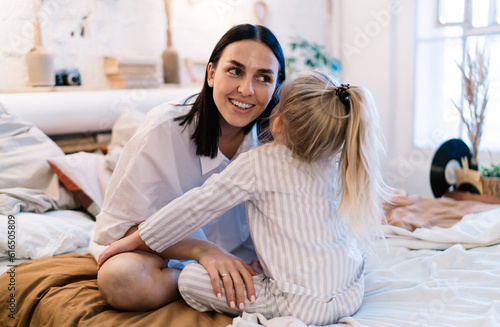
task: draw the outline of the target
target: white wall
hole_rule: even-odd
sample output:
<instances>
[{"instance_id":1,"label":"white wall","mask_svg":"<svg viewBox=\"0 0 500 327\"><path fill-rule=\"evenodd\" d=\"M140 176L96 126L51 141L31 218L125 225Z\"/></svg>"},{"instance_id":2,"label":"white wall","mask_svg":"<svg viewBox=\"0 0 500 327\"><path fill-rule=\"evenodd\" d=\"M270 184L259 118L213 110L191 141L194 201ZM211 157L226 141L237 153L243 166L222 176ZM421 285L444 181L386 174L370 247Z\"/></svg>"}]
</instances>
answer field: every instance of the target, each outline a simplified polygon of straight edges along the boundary
<instances>
[{"instance_id":1,"label":"white wall","mask_svg":"<svg viewBox=\"0 0 500 327\"><path fill-rule=\"evenodd\" d=\"M384 133L386 137L388 154L385 175L388 182L391 186L405 190L409 193L432 197L433 196L430 184L430 167L435 151L423 150L415 147L413 143L414 81L415 29L416 10L415 0L373 0L369 1L357 0L333 0L337 5L338 11L334 14L334 18L340 19L340 47L339 51L343 64L343 80L349 83L366 86L373 92L375 100L380 110ZM492 162L500 163L500 153L480 153L478 159L481 165L488 165ZM427 143L432 144L436 150L444 140L431 138Z\"/></svg>"},{"instance_id":2,"label":"white wall","mask_svg":"<svg viewBox=\"0 0 500 327\"><path fill-rule=\"evenodd\" d=\"M340 2L339 9L340 18L342 22L340 27L341 31L340 54L344 67L343 80L352 84L364 86L371 90L381 114L381 120L387 144L386 180L394 187L403 188L415 194L429 195L427 182L427 178L419 177L419 183L408 183L408 179L418 170L429 171L423 159L410 167L405 164L403 169L399 167L400 163L405 161L412 147L411 132L412 134L413 86L414 10L412 1L396 1L380 0L364 1L360 0L342 1L336 0Z\"/></svg>"},{"instance_id":3,"label":"white wall","mask_svg":"<svg viewBox=\"0 0 500 327\"><path fill-rule=\"evenodd\" d=\"M91 87L102 87L107 85L106 78L102 71L102 56L136 55L159 57L165 46L165 28L157 28L165 25L163 2L158 0L128 1L113 0L109 1L89 0L72 1L68 0L44 0L39 12L42 42L46 49L55 55L55 69L76 68L80 70L83 85ZM34 45L33 26L33 0L0 0L0 89L22 88L28 85L28 76L25 61L25 55Z\"/></svg>"},{"instance_id":4,"label":"white wall","mask_svg":"<svg viewBox=\"0 0 500 327\"><path fill-rule=\"evenodd\" d=\"M44 46L55 55L55 69L76 68L81 72L83 86L93 88L107 87L107 81L102 71L102 57L107 56L146 56L161 59L161 54L166 46L166 18L163 0L44 0L39 14ZM182 82L189 82L189 75L183 63L185 57L200 58L208 58L217 40L233 25L246 22L257 24L258 20L254 13L254 0L173 0L171 24L173 45L180 57ZM24 55L33 47L33 0L0 0L0 91L25 87L29 84ZM267 26L275 33L282 44L286 56L290 51L289 45L292 37L300 36L320 44L325 44L327 40L328 24L327 0L302 1L298 0L267 0L268 15L263 24ZM83 27L84 35L80 35Z\"/></svg>"},{"instance_id":5,"label":"white wall","mask_svg":"<svg viewBox=\"0 0 500 327\"><path fill-rule=\"evenodd\" d=\"M276 34L287 56L291 55L289 45L293 37L300 36L317 43L327 45L333 55L341 58L343 65L343 80L348 83L366 86L371 90L380 109L384 133L387 139L388 157L386 168L386 178L392 186L405 189L412 194L432 196L429 180L430 165L434 151L425 151L414 148L412 140L415 3L416 0L310 0L266 0L269 12L264 24ZM107 84L102 68L102 56L151 56L159 58L166 45L166 20L163 0L44 0L40 18L46 47L56 55L56 68L76 67L81 71L84 87L105 88ZM173 0L171 26L173 33L173 43L182 61L186 57L207 58L216 42L229 27L242 22L258 23L253 11L254 0ZM0 0L0 90L26 88L28 81L25 58L33 43L32 0ZM479 159L481 163L500 162L500 155L480 153ZM190 81L185 67L181 66L182 82ZM440 142L431 139L437 149ZM83 26L84 36L79 35Z\"/></svg>"}]
</instances>

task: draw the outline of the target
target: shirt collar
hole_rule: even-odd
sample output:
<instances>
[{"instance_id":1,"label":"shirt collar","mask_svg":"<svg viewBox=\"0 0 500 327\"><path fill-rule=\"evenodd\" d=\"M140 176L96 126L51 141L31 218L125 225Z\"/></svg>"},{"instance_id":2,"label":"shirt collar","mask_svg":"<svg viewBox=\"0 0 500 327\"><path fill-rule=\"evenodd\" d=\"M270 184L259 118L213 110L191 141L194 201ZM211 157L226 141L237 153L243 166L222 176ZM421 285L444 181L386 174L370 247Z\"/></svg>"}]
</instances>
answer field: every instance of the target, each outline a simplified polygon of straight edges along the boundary
<instances>
[{"instance_id":1,"label":"shirt collar","mask_svg":"<svg viewBox=\"0 0 500 327\"><path fill-rule=\"evenodd\" d=\"M202 175L204 175L209 172L220 166L220 165L224 160L225 156L219 150L218 153L217 157L213 158L211 158L208 156L200 156L200 161L202 173Z\"/></svg>"},{"instance_id":2,"label":"shirt collar","mask_svg":"<svg viewBox=\"0 0 500 327\"><path fill-rule=\"evenodd\" d=\"M200 156L200 160L202 175L203 175L217 168L225 161L226 165L230 163L230 160L225 157L219 149L218 154L216 158L211 158L208 156ZM239 154L247 151L257 146L258 145L258 141L256 125L254 125L251 131L247 134L245 136L233 159L234 160Z\"/></svg>"}]
</instances>

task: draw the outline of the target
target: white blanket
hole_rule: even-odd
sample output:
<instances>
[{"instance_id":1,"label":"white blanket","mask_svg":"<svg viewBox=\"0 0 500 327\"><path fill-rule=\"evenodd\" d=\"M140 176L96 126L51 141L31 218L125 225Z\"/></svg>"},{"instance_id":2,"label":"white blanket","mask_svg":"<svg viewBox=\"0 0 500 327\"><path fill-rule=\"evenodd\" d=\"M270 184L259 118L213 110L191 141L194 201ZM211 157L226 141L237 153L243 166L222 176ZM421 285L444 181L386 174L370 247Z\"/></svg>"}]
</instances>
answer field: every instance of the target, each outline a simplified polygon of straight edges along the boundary
<instances>
[{"instance_id":1,"label":"white blanket","mask_svg":"<svg viewBox=\"0 0 500 327\"><path fill-rule=\"evenodd\" d=\"M366 276L365 297L362 306L353 316L343 318L336 324L329 326L458 326L500 326L500 208L481 213L468 215L451 228L418 229L413 232L389 226L385 229L388 247L381 243L368 257ZM291 317L284 317L267 320L257 315L246 314L233 320L232 327L279 326L303 327L307 325Z\"/></svg>"}]
</instances>

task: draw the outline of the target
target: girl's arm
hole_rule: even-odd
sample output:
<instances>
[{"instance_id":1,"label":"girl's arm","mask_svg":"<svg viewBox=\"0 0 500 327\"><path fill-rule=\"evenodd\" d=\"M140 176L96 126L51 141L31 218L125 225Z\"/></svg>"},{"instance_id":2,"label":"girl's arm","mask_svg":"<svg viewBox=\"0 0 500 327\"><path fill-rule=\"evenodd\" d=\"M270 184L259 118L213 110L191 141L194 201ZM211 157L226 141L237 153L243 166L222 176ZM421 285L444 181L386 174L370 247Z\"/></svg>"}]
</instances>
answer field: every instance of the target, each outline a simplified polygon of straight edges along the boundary
<instances>
[{"instance_id":1,"label":"girl's arm","mask_svg":"<svg viewBox=\"0 0 500 327\"><path fill-rule=\"evenodd\" d=\"M214 174L209 177L202 186L194 188L169 203L154 213L139 225L140 236L146 243L152 249L160 253L166 249L218 217L231 208L254 197L255 178L254 169L248 152L241 154L219 174Z\"/></svg>"}]
</instances>

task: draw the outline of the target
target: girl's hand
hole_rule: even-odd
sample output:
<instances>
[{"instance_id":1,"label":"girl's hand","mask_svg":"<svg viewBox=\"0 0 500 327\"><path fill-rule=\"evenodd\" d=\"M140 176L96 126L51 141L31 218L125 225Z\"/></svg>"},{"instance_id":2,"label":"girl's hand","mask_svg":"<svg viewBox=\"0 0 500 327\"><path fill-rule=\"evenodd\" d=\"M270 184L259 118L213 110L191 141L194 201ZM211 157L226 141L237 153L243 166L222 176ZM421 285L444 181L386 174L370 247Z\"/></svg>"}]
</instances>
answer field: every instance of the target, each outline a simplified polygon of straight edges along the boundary
<instances>
[{"instance_id":1,"label":"girl's hand","mask_svg":"<svg viewBox=\"0 0 500 327\"><path fill-rule=\"evenodd\" d=\"M245 289L246 289L248 300L254 303L256 294L252 276L257 274L250 266L246 264L239 258L233 255L221 248L216 246L212 246L202 251L197 261L204 266L210 276L214 292L217 297L222 298L221 279L224 287L227 303L229 307L243 309L245 301Z\"/></svg>"},{"instance_id":2,"label":"girl's hand","mask_svg":"<svg viewBox=\"0 0 500 327\"><path fill-rule=\"evenodd\" d=\"M100 255L98 259L98 264L97 269L99 270L100 268L106 260L115 255L120 253L134 251L140 246L145 245L144 241L140 238L138 230L135 232L121 239L114 242L103 251Z\"/></svg>"}]
</instances>

